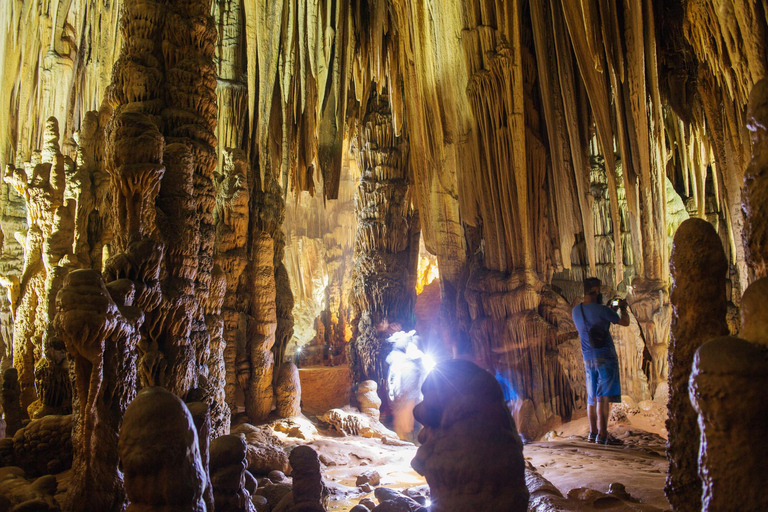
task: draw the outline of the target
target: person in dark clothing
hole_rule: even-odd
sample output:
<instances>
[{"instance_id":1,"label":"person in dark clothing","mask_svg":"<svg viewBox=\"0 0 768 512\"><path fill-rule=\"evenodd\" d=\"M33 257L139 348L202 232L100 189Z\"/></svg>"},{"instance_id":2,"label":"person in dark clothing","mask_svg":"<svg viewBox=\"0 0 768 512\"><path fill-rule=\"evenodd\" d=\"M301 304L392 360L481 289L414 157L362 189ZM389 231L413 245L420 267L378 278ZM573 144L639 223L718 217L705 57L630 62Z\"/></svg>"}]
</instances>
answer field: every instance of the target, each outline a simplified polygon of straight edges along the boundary
<instances>
[{"instance_id":1,"label":"person in dark clothing","mask_svg":"<svg viewBox=\"0 0 768 512\"><path fill-rule=\"evenodd\" d=\"M621 402L621 391L618 358L609 329L611 324L629 326L630 321L625 300L619 300L618 305L621 315L611 308L602 304L601 281L596 278L589 278L584 281L584 302L573 308L572 317L579 333L585 368L588 399L588 415L590 426L589 441L609 445L623 444L621 441L608 434L608 422L611 404ZM601 333L603 337L599 347L594 342L595 332ZM593 331L593 343L590 342L590 331Z\"/></svg>"}]
</instances>

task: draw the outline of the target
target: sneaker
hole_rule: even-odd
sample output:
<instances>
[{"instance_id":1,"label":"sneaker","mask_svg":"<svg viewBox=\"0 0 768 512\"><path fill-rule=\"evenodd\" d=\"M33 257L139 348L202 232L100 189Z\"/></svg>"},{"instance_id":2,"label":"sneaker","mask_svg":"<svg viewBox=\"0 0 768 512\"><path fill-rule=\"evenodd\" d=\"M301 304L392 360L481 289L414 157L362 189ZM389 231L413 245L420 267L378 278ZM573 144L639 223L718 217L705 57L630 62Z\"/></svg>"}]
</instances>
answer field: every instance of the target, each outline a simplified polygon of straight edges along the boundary
<instances>
[{"instance_id":1,"label":"sneaker","mask_svg":"<svg viewBox=\"0 0 768 512\"><path fill-rule=\"evenodd\" d=\"M604 437L598 435L595 442L598 444L616 446L620 446L624 444L622 440L616 438L609 434Z\"/></svg>"},{"instance_id":2,"label":"sneaker","mask_svg":"<svg viewBox=\"0 0 768 512\"><path fill-rule=\"evenodd\" d=\"M597 433L589 432L587 440L588 443L596 443L597 441L598 434Z\"/></svg>"}]
</instances>

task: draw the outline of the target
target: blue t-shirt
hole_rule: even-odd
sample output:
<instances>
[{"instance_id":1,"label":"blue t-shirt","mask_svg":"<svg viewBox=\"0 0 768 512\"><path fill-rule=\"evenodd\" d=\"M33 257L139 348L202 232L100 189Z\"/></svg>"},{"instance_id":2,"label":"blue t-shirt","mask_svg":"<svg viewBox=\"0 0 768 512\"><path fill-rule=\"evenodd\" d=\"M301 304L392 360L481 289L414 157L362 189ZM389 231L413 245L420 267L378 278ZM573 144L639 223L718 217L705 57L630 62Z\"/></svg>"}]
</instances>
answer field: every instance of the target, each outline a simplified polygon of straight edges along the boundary
<instances>
[{"instance_id":1,"label":"blue t-shirt","mask_svg":"<svg viewBox=\"0 0 768 512\"><path fill-rule=\"evenodd\" d=\"M580 304L574 307L572 311L572 316L580 337L583 356L584 360L588 361L599 358L614 359L618 359L614 344L609 329L611 324L617 324L620 320L620 316L612 309L604 305L594 303L589 304ZM589 330L596 325L601 327L608 333L608 337L606 345L599 349L592 348L589 343Z\"/></svg>"}]
</instances>

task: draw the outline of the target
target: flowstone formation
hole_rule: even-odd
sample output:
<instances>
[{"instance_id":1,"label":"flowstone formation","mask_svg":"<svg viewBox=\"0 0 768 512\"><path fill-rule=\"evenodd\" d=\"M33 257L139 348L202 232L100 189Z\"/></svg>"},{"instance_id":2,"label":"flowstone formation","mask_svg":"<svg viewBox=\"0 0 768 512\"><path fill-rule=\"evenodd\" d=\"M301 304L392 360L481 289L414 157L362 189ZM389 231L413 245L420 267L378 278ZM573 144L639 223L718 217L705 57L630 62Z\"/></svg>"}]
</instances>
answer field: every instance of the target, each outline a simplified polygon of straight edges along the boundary
<instances>
[{"instance_id":1,"label":"flowstone formation","mask_svg":"<svg viewBox=\"0 0 768 512\"><path fill-rule=\"evenodd\" d=\"M356 136L357 158L361 176L355 199L358 224L355 240L355 266L353 272L353 292L356 310L359 317L357 338L349 345L350 366L356 381L375 380L380 390L386 389L387 375L386 360L389 335L401 330L410 331L414 322L413 313L417 272L419 227L418 216L411 203L407 139L404 133L397 135L387 96L381 96L374 91L370 97Z\"/></svg>"},{"instance_id":2,"label":"flowstone formation","mask_svg":"<svg viewBox=\"0 0 768 512\"><path fill-rule=\"evenodd\" d=\"M669 350L669 393L667 429L669 433L667 454L670 464L665 492L675 510L694 511L701 509L701 483L698 473L699 444L693 440L698 437L697 417L690 402L688 385L695 352L705 342L713 336L724 336L730 333L726 321L726 278L728 264L720 239L711 224L701 219L690 219L682 223L675 236L670 263L673 282L671 300L673 305L672 334Z\"/></svg>"},{"instance_id":3,"label":"flowstone formation","mask_svg":"<svg viewBox=\"0 0 768 512\"><path fill-rule=\"evenodd\" d=\"M529 497L525 482L525 465L522 453L522 442L505 402L501 388L492 375L470 362L463 360L450 360L438 364L426 379L422 389L424 400L414 409L414 416L424 427L419 435L420 446L412 463L413 469L425 476L430 486L433 511L463 511L475 509L489 511L526 511Z\"/></svg>"},{"instance_id":4,"label":"flowstone formation","mask_svg":"<svg viewBox=\"0 0 768 512\"><path fill-rule=\"evenodd\" d=\"M125 509L129 512L150 512L173 511L204 512L206 508L203 498L207 477L201 460L196 429L188 409L180 399L166 390L156 387L148 387L141 390L125 411L118 447L121 466L125 481L125 491L130 505Z\"/></svg>"}]
</instances>

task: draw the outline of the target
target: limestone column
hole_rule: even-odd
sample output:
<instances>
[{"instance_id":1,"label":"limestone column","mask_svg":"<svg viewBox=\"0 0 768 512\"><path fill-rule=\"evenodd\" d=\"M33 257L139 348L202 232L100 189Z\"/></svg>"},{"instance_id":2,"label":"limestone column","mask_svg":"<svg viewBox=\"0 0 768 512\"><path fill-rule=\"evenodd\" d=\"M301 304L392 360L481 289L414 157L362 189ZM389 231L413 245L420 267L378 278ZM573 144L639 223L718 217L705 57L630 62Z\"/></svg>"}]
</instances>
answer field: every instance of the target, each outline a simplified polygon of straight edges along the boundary
<instances>
[{"instance_id":1,"label":"limestone column","mask_svg":"<svg viewBox=\"0 0 768 512\"><path fill-rule=\"evenodd\" d=\"M355 209L358 217L353 274L353 294L359 318L357 338L349 344L350 365L356 381L373 380L377 382L379 390L387 390L387 370L385 361L388 352L386 338L395 331L412 329L414 323L415 285L417 269L419 227L417 214L412 207L409 186L408 144L404 134L399 137L395 135L388 97L372 92L355 137L358 165L362 174L355 198Z\"/></svg>"},{"instance_id":2,"label":"limestone column","mask_svg":"<svg viewBox=\"0 0 768 512\"><path fill-rule=\"evenodd\" d=\"M54 323L57 333L64 341L72 360L70 369L75 395L74 417L75 421L72 438L74 456L72 478L63 505L64 511L93 510L118 512L123 509L125 496L118 466L118 431L127 405L134 398L136 387L136 346L139 328L143 320L142 311L132 304L135 289L133 283L123 280L112 283L108 289L98 272L91 270L76 270L67 276L56 300L57 312Z\"/></svg>"},{"instance_id":3,"label":"limestone column","mask_svg":"<svg viewBox=\"0 0 768 512\"><path fill-rule=\"evenodd\" d=\"M667 448L669 463L665 493L675 511L698 511L701 507L701 482L698 475L698 455L699 451L697 417L690 402L688 384L695 351L712 336L724 336L729 332L726 320L727 303L726 294L726 282L728 264L720 238L711 224L695 217L682 223L675 235L670 264L673 283L671 291L672 309L672 333L669 349L669 394L667 427L669 434Z\"/></svg>"}]
</instances>

